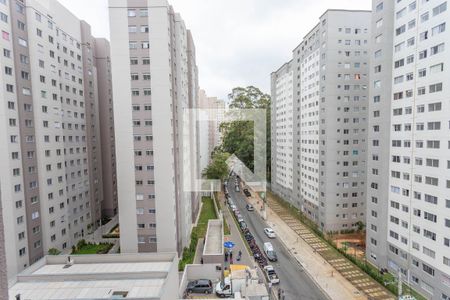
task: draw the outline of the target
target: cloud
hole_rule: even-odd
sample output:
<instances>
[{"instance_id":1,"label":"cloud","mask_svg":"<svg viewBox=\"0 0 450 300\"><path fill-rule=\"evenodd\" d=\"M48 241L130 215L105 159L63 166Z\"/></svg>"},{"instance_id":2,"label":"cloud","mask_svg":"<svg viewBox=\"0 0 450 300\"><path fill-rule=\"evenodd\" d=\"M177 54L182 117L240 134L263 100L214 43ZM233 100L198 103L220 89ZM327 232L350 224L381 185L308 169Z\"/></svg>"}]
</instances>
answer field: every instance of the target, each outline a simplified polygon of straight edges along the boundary
<instances>
[{"instance_id":1,"label":"cloud","mask_svg":"<svg viewBox=\"0 0 450 300\"><path fill-rule=\"evenodd\" d=\"M275 70L285 62L291 59L291 52L295 46L299 44L303 36L316 25L320 16L329 8L350 9L371 9L371 0L215 0L169 0L175 10L181 14L187 26L193 33L197 51L197 61L200 73L200 84L210 96L217 96L225 99L233 87L238 86L254 85L261 88L265 93L270 93L270 73ZM90 23L94 34L98 36L109 37L109 21L107 9L107 0L60 0L61 3L71 10L74 14Z\"/></svg>"}]
</instances>

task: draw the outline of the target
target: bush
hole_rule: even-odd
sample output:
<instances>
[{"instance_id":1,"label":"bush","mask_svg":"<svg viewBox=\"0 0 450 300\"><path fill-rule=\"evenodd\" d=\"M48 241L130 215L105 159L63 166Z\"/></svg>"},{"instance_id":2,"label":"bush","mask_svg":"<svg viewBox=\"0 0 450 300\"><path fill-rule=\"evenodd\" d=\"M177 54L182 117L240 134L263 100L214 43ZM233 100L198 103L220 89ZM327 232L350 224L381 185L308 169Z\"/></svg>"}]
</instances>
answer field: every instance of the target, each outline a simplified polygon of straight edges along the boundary
<instances>
[{"instance_id":1,"label":"bush","mask_svg":"<svg viewBox=\"0 0 450 300\"><path fill-rule=\"evenodd\" d=\"M86 245L86 241L84 239L80 239L82 240L79 240L76 247L79 249L84 247Z\"/></svg>"},{"instance_id":2,"label":"bush","mask_svg":"<svg viewBox=\"0 0 450 300\"><path fill-rule=\"evenodd\" d=\"M51 255L58 255L62 252L57 249L55 248L50 248L48 251L48 254Z\"/></svg>"}]
</instances>

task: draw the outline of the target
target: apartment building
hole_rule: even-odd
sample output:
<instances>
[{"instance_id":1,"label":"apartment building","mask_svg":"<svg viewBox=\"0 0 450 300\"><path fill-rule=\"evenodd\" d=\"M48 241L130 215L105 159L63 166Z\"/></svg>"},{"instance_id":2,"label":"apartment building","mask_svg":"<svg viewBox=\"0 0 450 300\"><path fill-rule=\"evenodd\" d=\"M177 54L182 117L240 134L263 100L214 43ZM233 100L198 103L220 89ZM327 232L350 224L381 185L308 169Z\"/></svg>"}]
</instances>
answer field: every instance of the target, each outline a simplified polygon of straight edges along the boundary
<instances>
[{"instance_id":1,"label":"apartment building","mask_svg":"<svg viewBox=\"0 0 450 300\"><path fill-rule=\"evenodd\" d=\"M199 122L200 126L200 160L201 170L205 169L212 160L211 153L213 153L215 147L219 146L222 141L222 136L220 130L220 125L224 119L225 102L217 97L210 97L207 95L205 90L199 90L199 107L202 111L203 117L202 119L209 120Z\"/></svg>"},{"instance_id":2,"label":"apartment building","mask_svg":"<svg viewBox=\"0 0 450 300\"><path fill-rule=\"evenodd\" d=\"M393 60L385 64L387 77L391 82L382 81L375 77L371 81L374 88L373 97L385 98L384 102L390 103L389 111L383 110L379 112L389 126L390 151L379 159L389 161L389 173L382 176L389 176L389 185L384 187L387 198L380 201L380 205L368 207L368 223L376 225L384 223L388 228L381 228L383 237L370 232L368 259L373 260L387 255L386 262L380 262L392 272L400 274L403 280L407 282L430 299L449 299L450 295L450 202L449 198L450 178L449 103L445 100L448 95L449 73L447 69L450 59L446 48L449 37L446 22L450 19L447 1L437 0L420 0L416 1L395 1L395 4L384 1L374 1L374 10L373 19L379 19L380 28L386 24L389 28L373 37L375 50L372 54L381 61ZM378 60L374 59L372 67L376 71L385 71L379 65ZM383 52L385 47L393 49L393 54ZM386 247L376 247L379 242L381 246L386 242ZM371 225L368 231L377 229ZM389 90L390 95L382 93Z\"/></svg>"},{"instance_id":3,"label":"apartment building","mask_svg":"<svg viewBox=\"0 0 450 300\"><path fill-rule=\"evenodd\" d=\"M3 102L0 109L0 133L2 152L9 158L2 160L0 167L3 215L3 220L6 232L5 238L8 245L6 250L8 275L14 275L43 256L52 248L67 251L81 239L100 225L103 192L100 135L98 111L97 73L94 56L95 39L91 36L89 24L79 20L58 2L29 0L25 1L5 0L0 3L2 37L0 41L2 50L1 90Z\"/></svg>"},{"instance_id":4,"label":"apartment building","mask_svg":"<svg viewBox=\"0 0 450 300\"><path fill-rule=\"evenodd\" d=\"M132 252L177 251L180 255L184 246L188 245L192 222L192 197L199 199L183 187L190 167L197 162L190 161L192 146L189 141L194 137L183 138L183 124L189 124L183 117L185 109L192 108L196 86L196 66L193 45L181 16L164 0L153 1L135 0L109 0L110 13L113 93L114 99L122 99L114 102L114 120L116 143L121 146L116 148L117 174L117 183L122 252Z\"/></svg>"},{"instance_id":5,"label":"apartment building","mask_svg":"<svg viewBox=\"0 0 450 300\"><path fill-rule=\"evenodd\" d=\"M279 69L271 74L271 132L271 190L287 201L292 202L293 178L293 125L294 121L293 100L293 91L294 87L293 80L293 63L292 60L287 63L283 64Z\"/></svg>"},{"instance_id":6,"label":"apartment building","mask_svg":"<svg viewBox=\"0 0 450 300\"><path fill-rule=\"evenodd\" d=\"M102 169L103 194L102 211L102 215L110 218L118 214L118 208L117 185L115 144L114 121L111 66L110 47L109 41L103 38L98 38L94 40L95 48L95 63L97 71L98 97L98 110L100 130Z\"/></svg>"},{"instance_id":7,"label":"apartment building","mask_svg":"<svg viewBox=\"0 0 450 300\"><path fill-rule=\"evenodd\" d=\"M291 203L298 207L324 231L336 231L356 229L359 223L365 221L366 177L367 119L369 68L370 11L328 10L320 18L320 22L306 35L301 43L294 49L292 63L293 77L293 191Z\"/></svg>"},{"instance_id":8,"label":"apartment building","mask_svg":"<svg viewBox=\"0 0 450 300\"><path fill-rule=\"evenodd\" d=\"M368 129L367 174L366 249L367 260L383 269L387 264L387 222L382 220L388 220L389 177L390 147L391 115L393 47L392 43L394 28L393 19L391 15L395 5L393 1L372 1L371 39L370 62L370 75L368 107L369 122Z\"/></svg>"}]
</instances>

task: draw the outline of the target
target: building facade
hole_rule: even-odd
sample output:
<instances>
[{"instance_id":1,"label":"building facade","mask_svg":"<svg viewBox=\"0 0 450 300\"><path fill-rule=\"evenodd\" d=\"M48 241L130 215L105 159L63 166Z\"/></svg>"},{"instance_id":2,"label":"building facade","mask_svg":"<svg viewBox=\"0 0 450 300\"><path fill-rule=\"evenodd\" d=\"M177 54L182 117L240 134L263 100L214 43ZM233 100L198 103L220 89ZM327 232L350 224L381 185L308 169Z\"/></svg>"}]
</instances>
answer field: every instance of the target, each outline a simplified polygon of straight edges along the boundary
<instances>
[{"instance_id":1,"label":"building facade","mask_svg":"<svg viewBox=\"0 0 450 300\"><path fill-rule=\"evenodd\" d=\"M8 280L7 271L6 254L5 245L6 247L5 238L4 227L3 222L3 218L2 203L1 199L2 195L1 194L1 189L0 191L0 298L3 299L8 299Z\"/></svg>"},{"instance_id":2,"label":"building facade","mask_svg":"<svg viewBox=\"0 0 450 300\"><path fill-rule=\"evenodd\" d=\"M0 1L2 39L0 40L2 51L1 91L3 102L0 109L1 120L0 133L2 152L10 158L2 160L0 168L2 197L3 219L6 234L5 239L8 245L6 251L8 275L12 276L39 259L51 249L67 251L81 239L100 226L103 197L97 75L94 56L95 39L91 34L89 25L79 20L57 1Z\"/></svg>"},{"instance_id":3,"label":"building facade","mask_svg":"<svg viewBox=\"0 0 450 300\"><path fill-rule=\"evenodd\" d=\"M392 13L394 5L393 1L372 1L372 10L370 64L370 75L368 107L369 121L368 131L367 172L366 251L367 259L373 264L381 268L385 267L387 263L387 245L386 241L387 233L387 219L389 184L389 169L391 113L392 62L393 50L392 40L394 31ZM378 8L381 2L384 9Z\"/></svg>"},{"instance_id":4,"label":"building facade","mask_svg":"<svg viewBox=\"0 0 450 300\"><path fill-rule=\"evenodd\" d=\"M450 203L449 196L450 180L449 123L450 107L446 98L448 94L449 74L447 69L450 59L446 47L450 37L445 23L450 19L446 1L429 0L408 2L402 1L391 3L384 1L373 1L374 10L373 21L387 25L385 36L382 32L373 37L375 47L373 55L379 57L381 61L391 58L392 62L385 64L388 82L373 77L374 97L386 97L384 102L390 103L389 111L383 110L386 125L389 125L390 145L389 153L385 153L379 160L389 161L389 173L382 176L389 176L389 185L383 185L387 198L380 201L384 207L379 209L371 208L372 224L386 224L380 244L386 243L386 247L374 247L373 242L376 238L368 240L371 249L367 256L373 261L372 252L378 257L387 255L385 266L430 299L450 299ZM383 43L393 50L392 56L389 52L384 53ZM372 67L376 70L380 69L379 64L375 59ZM390 95L382 95L382 91L389 91Z\"/></svg>"},{"instance_id":5,"label":"building facade","mask_svg":"<svg viewBox=\"0 0 450 300\"><path fill-rule=\"evenodd\" d=\"M193 216L193 192L186 190L184 186L190 166L196 162L191 161L189 152L195 145L190 144L191 137L183 138L183 125L190 123L183 118L185 109L193 108L196 85L196 65L193 54L195 49L182 19L166 1L122 0L109 0L110 11L113 95L115 99L122 99L114 102L116 144L121 146L116 148L118 200L121 237L121 251L130 252L177 251L180 255L184 246L188 245Z\"/></svg>"},{"instance_id":6,"label":"building facade","mask_svg":"<svg viewBox=\"0 0 450 300\"><path fill-rule=\"evenodd\" d=\"M300 208L306 216L315 221L321 229L328 232L356 229L359 223L365 221L366 177L367 112L369 60L368 56L370 33L370 11L329 10L321 16L320 21L304 38L302 42L294 49L292 65L293 71L294 112L293 123L293 185L292 204Z\"/></svg>"},{"instance_id":7,"label":"building facade","mask_svg":"<svg viewBox=\"0 0 450 300\"><path fill-rule=\"evenodd\" d=\"M103 194L102 211L102 215L110 218L118 214L117 180L116 169L116 157L114 125L113 97L112 92L111 58L110 55L110 45L108 40L98 37L95 41L95 63L97 70L98 96L98 110L100 129L102 169Z\"/></svg>"},{"instance_id":8,"label":"building facade","mask_svg":"<svg viewBox=\"0 0 450 300\"><path fill-rule=\"evenodd\" d=\"M293 101L293 88L294 90L292 61L284 64L276 71L271 74L271 154L271 190L287 201L292 202L293 178L293 124L294 120Z\"/></svg>"}]
</instances>

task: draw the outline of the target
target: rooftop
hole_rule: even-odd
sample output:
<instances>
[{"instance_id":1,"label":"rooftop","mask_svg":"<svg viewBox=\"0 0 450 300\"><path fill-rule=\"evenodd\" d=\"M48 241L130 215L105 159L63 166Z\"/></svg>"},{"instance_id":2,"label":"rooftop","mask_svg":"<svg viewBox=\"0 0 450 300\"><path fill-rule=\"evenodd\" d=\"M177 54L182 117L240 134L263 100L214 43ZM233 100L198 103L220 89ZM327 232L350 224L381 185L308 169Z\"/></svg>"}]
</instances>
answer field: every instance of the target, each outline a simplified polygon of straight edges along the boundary
<instances>
[{"instance_id":1,"label":"rooftop","mask_svg":"<svg viewBox=\"0 0 450 300\"><path fill-rule=\"evenodd\" d=\"M125 294L127 299L160 299L162 294L168 291L167 286L173 286L174 283L167 283L168 279L179 278L170 274L177 274L177 255L170 253L151 253L148 254L89 255L70 255L72 263L68 263L68 255L47 256L31 266L18 275L15 282L9 289L10 300L20 294L21 299L101 299L122 298Z\"/></svg>"},{"instance_id":2,"label":"rooftop","mask_svg":"<svg viewBox=\"0 0 450 300\"><path fill-rule=\"evenodd\" d=\"M216 254L223 255L223 229L222 220L218 219L214 220L209 220L208 225L203 255L218 255Z\"/></svg>"}]
</instances>

